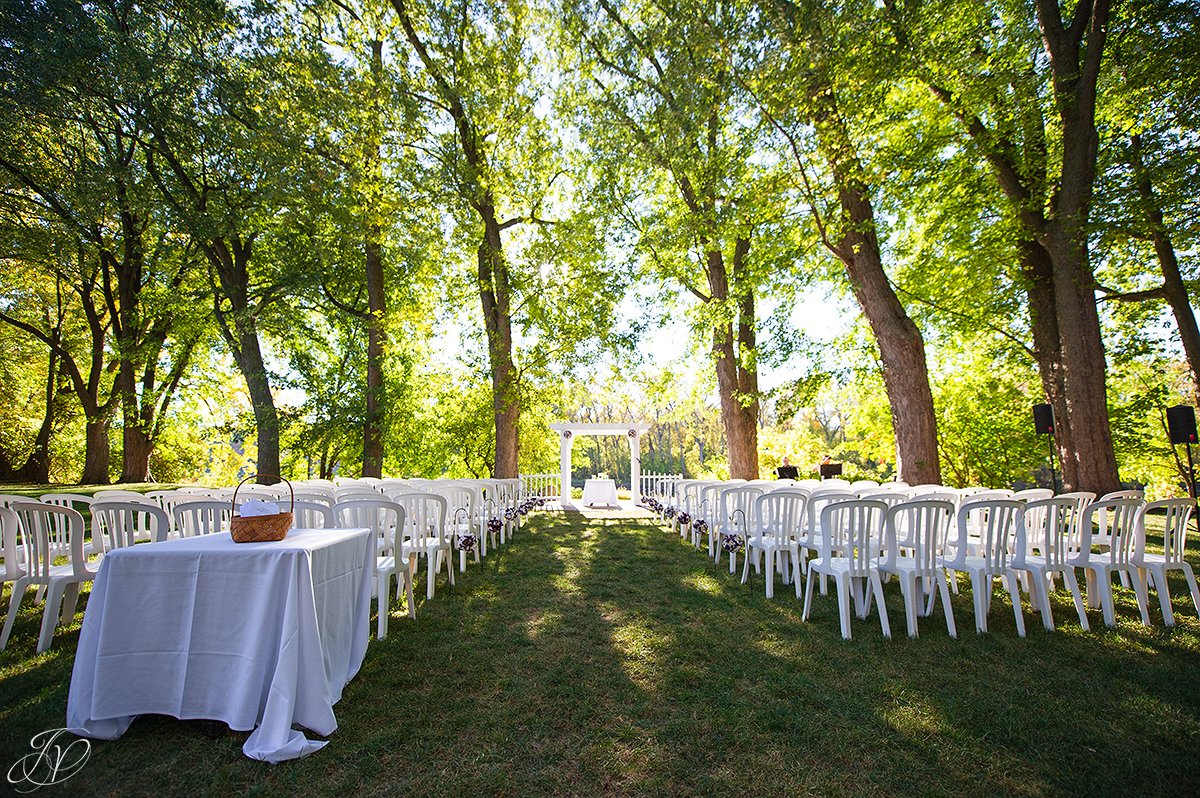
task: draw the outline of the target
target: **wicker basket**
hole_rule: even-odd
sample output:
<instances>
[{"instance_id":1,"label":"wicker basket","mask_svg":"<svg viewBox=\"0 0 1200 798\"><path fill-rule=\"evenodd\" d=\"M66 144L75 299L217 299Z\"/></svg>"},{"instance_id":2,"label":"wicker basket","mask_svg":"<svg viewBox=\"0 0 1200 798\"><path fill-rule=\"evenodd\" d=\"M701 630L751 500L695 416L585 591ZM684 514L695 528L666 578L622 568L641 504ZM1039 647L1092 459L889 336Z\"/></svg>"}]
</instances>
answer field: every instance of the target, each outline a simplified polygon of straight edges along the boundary
<instances>
[{"instance_id":1,"label":"wicker basket","mask_svg":"<svg viewBox=\"0 0 1200 798\"><path fill-rule=\"evenodd\" d=\"M233 512L230 527L231 537L235 543L270 542L283 540L293 525L294 489L289 481L276 475L267 474L262 476L275 477L287 483L291 497L291 507L289 511L271 515L243 517L238 514L236 500L238 490L248 481L261 475L254 474L242 480L235 490L232 498Z\"/></svg>"}]
</instances>

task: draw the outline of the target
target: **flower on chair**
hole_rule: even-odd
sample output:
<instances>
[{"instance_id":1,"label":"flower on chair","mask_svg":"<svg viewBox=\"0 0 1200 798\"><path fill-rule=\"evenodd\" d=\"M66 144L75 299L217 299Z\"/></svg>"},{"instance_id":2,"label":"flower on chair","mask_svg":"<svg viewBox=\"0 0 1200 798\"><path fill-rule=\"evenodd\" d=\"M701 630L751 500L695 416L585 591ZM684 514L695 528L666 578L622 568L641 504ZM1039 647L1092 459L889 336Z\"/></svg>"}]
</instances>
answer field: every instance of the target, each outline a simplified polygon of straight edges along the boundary
<instances>
[{"instance_id":1,"label":"flower on chair","mask_svg":"<svg viewBox=\"0 0 1200 798\"><path fill-rule=\"evenodd\" d=\"M517 518L518 514L517 508L513 507L510 507L505 510L504 515L505 519L509 521L515 520Z\"/></svg>"},{"instance_id":2,"label":"flower on chair","mask_svg":"<svg viewBox=\"0 0 1200 798\"><path fill-rule=\"evenodd\" d=\"M708 522L702 518L695 519L693 526L693 531L699 535L703 535L707 533L708 529Z\"/></svg>"},{"instance_id":3,"label":"flower on chair","mask_svg":"<svg viewBox=\"0 0 1200 798\"><path fill-rule=\"evenodd\" d=\"M691 518L689 514L681 511L677 514L676 519L680 526L688 526L691 522Z\"/></svg>"},{"instance_id":4,"label":"flower on chair","mask_svg":"<svg viewBox=\"0 0 1200 798\"><path fill-rule=\"evenodd\" d=\"M504 524L503 520L498 517L494 517L487 520L487 529L493 534L498 532L502 529Z\"/></svg>"},{"instance_id":5,"label":"flower on chair","mask_svg":"<svg viewBox=\"0 0 1200 798\"><path fill-rule=\"evenodd\" d=\"M466 532L457 534L454 544L456 550L465 552L474 550L477 544L476 536L470 532Z\"/></svg>"},{"instance_id":6,"label":"flower on chair","mask_svg":"<svg viewBox=\"0 0 1200 798\"><path fill-rule=\"evenodd\" d=\"M668 506L664 511L664 516L669 519L676 517L677 511L674 506Z\"/></svg>"},{"instance_id":7,"label":"flower on chair","mask_svg":"<svg viewBox=\"0 0 1200 798\"><path fill-rule=\"evenodd\" d=\"M725 552L731 554L741 551L744 545L744 540L741 535L734 533L722 534L722 547Z\"/></svg>"}]
</instances>

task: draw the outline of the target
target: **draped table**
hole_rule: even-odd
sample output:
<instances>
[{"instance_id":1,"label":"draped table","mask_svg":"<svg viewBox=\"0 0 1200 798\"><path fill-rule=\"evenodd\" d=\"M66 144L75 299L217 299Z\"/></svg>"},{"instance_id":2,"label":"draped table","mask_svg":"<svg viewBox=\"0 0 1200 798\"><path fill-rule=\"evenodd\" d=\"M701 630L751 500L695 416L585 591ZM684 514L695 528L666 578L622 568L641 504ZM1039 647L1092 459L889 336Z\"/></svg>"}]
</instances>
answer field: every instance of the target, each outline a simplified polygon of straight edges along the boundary
<instances>
[{"instance_id":1,"label":"draped table","mask_svg":"<svg viewBox=\"0 0 1200 798\"><path fill-rule=\"evenodd\" d=\"M620 507L614 480L610 479L589 478L585 482L583 490L582 503L587 506L603 505L607 507Z\"/></svg>"},{"instance_id":2,"label":"draped table","mask_svg":"<svg viewBox=\"0 0 1200 798\"><path fill-rule=\"evenodd\" d=\"M274 762L301 757L326 745L292 729L294 723L326 737L338 727L332 708L361 665L367 647L375 544L369 529L350 530L292 530L282 542L237 544L225 533L184 538L114 550L103 559L86 610L74 664L67 710L67 726L74 734L101 739L118 739L138 714L163 714L182 719L218 719L237 731L253 730L242 750L250 758Z\"/></svg>"}]
</instances>

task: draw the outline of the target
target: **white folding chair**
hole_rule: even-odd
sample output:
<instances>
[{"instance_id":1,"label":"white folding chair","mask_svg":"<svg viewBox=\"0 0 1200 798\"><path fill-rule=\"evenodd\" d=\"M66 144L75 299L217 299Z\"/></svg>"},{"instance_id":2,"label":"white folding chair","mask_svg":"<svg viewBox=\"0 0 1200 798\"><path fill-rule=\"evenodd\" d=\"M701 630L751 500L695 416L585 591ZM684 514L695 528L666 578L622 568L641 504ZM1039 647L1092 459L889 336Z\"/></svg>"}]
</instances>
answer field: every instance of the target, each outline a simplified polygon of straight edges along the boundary
<instances>
[{"instance_id":1,"label":"white folding chair","mask_svg":"<svg viewBox=\"0 0 1200 798\"><path fill-rule=\"evenodd\" d=\"M789 572L785 563L790 556L791 578L793 582L797 600L801 595L801 575L799 535L803 526L808 495L807 491L787 488L775 490L760 496L754 502L754 521L751 533L746 539L746 550L742 578L743 585L748 582L751 559L755 562L756 570L761 573L759 566L760 557L765 558L766 577L765 594L767 598L773 598L774 576L778 564L786 582Z\"/></svg>"},{"instance_id":2,"label":"white folding chair","mask_svg":"<svg viewBox=\"0 0 1200 798\"><path fill-rule=\"evenodd\" d=\"M827 503L821 510L822 541L819 556L810 561L802 620L809 620L815 574L834 577L843 639L851 640L850 601L853 596L859 618L866 618L874 595L884 636L890 639L891 634L879 567L879 546L883 536L882 525L888 507L883 501L852 499L845 501Z\"/></svg>"},{"instance_id":3,"label":"white folding chair","mask_svg":"<svg viewBox=\"0 0 1200 798\"><path fill-rule=\"evenodd\" d=\"M1105 624L1110 627L1115 626L1115 613L1111 580L1113 573L1124 574L1133 581L1135 595L1143 624L1149 626L1147 591L1132 555L1138 543L1137 538L1142 531L1140 518L1145 504L1140 498L1100 499L1083 510L1082 535L1078 553L1068 560L1072 567L1084 569L1087 583L1087 602L1090 607L1102 608ZM1096 541L1100 534L1094 533L1093 523L1100 517L1103 544ZM1103 551L1093 552L1093 547L1105 546Z\"/></svg>"},{"instance_id":4,"label":"white folding chair","mask_svg":"<svg viewBox=\"0 0 1200 798\"><path fill-rule=\"evenodd\" d=\"M953 545L954 557L942 556L938 562L955 580L958 572L967 573L971 581L977 633L985 633L992 596L994 578L1001 578L1007 587L1011 598L1019 637L1025 637L1025 630L1017 574L1009 565L1010 551L1023 549L1025 545L1024 503L1010 499L973 499L960 506L957 515L957 537Z\"/></svg>"},{"instance_id":5,"label":"white folding chair","mask_svg":"<svg viewBox=\"0 0 1200 798\"><path fill-rule=\"evenodd\" d=\"M1156 588L1165 625L1173 627L1175 623L1172 609L1167 577L1171 570L1181 571L1186 579L1197 614L1200 616L1200 592L1192 567L1184 557L1188 525L1196 506L1192 499L1169 499L1149 503L1144 508L1139 518L1140 532L1137 536L1135 548L1132 559L1141 576L1141 585L1147 585L1146 573L1150 573ZM1149 514L1160 510L1164 512L1163 555L1145 551L1145 518Z\"/></svg>"},{"instance_id":6,"label":"white folding chair","mask_svg":"<svg viewBox=\"0 0 1200 798\"><path fill-rule=\"evenodd\" d=\"M377 640L383 640L387 637L390 612L390 585L393 578L398 579L397 596L403 587L407 598L409 618L415 618L415 605L412 574L415 557L407 559L398 538L405 523L405 507L382 497L374 499L354 499L337 503L333 509L337 529L365 528L371 530L376 542L375 575L375 591L377 598Z\"/></svg>"},{"instance_id":7,"label":"white folding chair","mask_svg":"<svg viewBox=\"0 0 1200 798\"><path fill-rule=\"evenodd\" d=\"M135 501L100 501L92 503L93 538L102 533L110 549L130 547L148 534L153 542L167 540L171 529L170 520L165 511L157 505Z\"/></svg>"},{"instance_id":8,"label":"white folding chair","mask_svg":"<svg viewBox=\"0 0 1200 798\"><path fill-rule=\"evenodd\" d=\"M24 533L25 573L15 581L7 619L0 637L0 651L6 647L24 595L29 586L46 587L46 598L37 649L39 655L50 648L56 623L68 624L73 618L81 584L94 580L95 572L89 570L84 548L84 522L81 514L72 509L35 502L17 502L12 508L18 516ZM66 519L69 562L56 566L54 549L51 544L51 534L58 516Z\"/></svg>"},{"instance_id":9,"label":"white folding chair","mask_svg":"<svg viewBox=\"0 0 1200 798\"><path fill-rule=\"evenodd\" d=\"M332 507L328 504L321 502L306 501L297 499L292 503L293 521L293 529L332 529L337 525Z\"/></svg>"},{"instance_id":10,"label":"white folding chair","mask_svg":"<svg viewBox=\"0 0 1200 798\"><path fill-rule=\"evenodd\" d=\"M1028 575L1032 603L1042 614L1044 628L1051 632L1055 628L1049 598L1049 591L1054 586L1054 574L1061 575L1072 595L1081 626L1085 631L1090 629L1083 598L1074 569L1069 562L1079 554L1077 539L1074 535L1080 512L1077 502L1072 499L1059 497L1027 502L1024 513L1026 536L1026 546L1017 549L1011 563L1012 570Z\"/></svg>"},{"instance_id":11,"label":"white folding chair","mask_svg":"<svg viewBox=\"0 0 1200 798\"><path fill-rule=\"evenodd\" d=\"M952 501L921 498L891 506L887 511L884 530L884 556L879 565L880 572L897 576L905 603L907 630L910 637L918 637L917 609L923 595L928 594L928 601L920 615L927 616L931 613L940 591L948 634L957 637L946 574L938 563L954 520L955 506Z\"/></svg>"},{"instance_id":12,"label":"white folding chair","mask_svg":"<svg viewBox=\"0 0 1200 798\"><path fill-rule=\"evenodd\" d=\"M213 534L228 530L232 514L232 504L226 501L209 499L187 502L182 502L175 505L172 510L175 532L179 537L188 537L199 535Z\"/></svg>"}]
</instances>

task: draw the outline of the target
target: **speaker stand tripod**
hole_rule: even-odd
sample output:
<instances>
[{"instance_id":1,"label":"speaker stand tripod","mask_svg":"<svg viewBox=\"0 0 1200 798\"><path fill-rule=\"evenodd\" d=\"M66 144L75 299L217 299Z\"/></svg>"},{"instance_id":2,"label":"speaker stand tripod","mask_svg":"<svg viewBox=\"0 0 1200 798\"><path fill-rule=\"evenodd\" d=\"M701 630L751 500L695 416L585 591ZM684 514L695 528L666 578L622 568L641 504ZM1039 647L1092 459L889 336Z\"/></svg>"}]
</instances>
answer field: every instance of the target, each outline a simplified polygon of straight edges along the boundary
<instances>
[{"instance_id":1,"label":"speaker stand tripod","mask_svg":"<svg viewBox=\"0 0 1200 798\"><path fill-rule=\"evenodd\" d=\"M1051 473L1051 489L1054 494L1058 493L1055 465L1055 457L1054 453L1055 447L1053 434L1048 434L1047 439L1050 458L1049 460Z\"/></svg>"}]
</instances>

